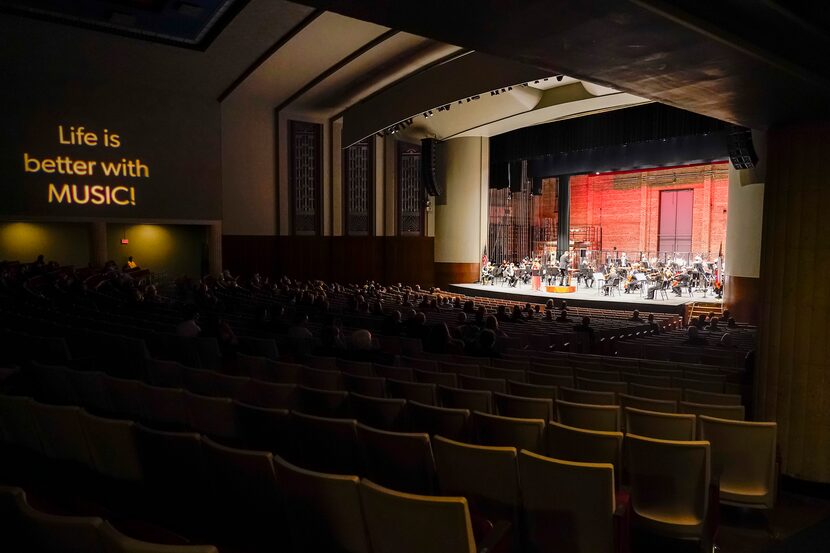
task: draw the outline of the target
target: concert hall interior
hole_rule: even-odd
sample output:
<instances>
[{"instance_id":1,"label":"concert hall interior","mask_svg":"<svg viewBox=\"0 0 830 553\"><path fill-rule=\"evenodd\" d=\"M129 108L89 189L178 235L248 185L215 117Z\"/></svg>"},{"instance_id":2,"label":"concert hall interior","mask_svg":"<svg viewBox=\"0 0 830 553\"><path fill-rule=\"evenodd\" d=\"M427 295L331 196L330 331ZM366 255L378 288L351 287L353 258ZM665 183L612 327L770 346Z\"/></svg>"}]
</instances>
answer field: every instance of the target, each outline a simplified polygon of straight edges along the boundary
<instances>
[{"instance_id":1,"label":"concert hall interior","mask_svg":"<svg viewBox=\"0 0 830 553\"><path fill-rule=\"evenodd\" d=\"M372 0L0 0L0 179L0 551L48 553L494 552L823 551L830 541L830 294L821 281L829 273L830 116L830 17L814 3L638 0L467 2Z\"/></svg>"}]
</instances>

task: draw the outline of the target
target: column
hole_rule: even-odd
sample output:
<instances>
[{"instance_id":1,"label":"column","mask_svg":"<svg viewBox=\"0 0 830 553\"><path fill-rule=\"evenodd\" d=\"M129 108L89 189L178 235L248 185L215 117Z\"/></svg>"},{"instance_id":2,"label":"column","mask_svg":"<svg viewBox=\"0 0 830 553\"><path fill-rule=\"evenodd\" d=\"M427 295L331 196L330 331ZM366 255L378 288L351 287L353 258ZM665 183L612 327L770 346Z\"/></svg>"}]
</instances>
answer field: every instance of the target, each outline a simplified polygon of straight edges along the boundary
<instances>
[{"instance_id":1,"label":"column","mask_svg":"<svg viewBox=\"0 0 830 553\"><path fill-rule=\"evenodd\" d=\"M94 267L103 267L108 260L107 231L107 224L103 221L94 221L89 224L90 248L90 261Z\"/></svg>"},{"instance_id":2,"label":"column","mask_svg":"<svg viewBox=\"0 0 830 553\"><path fill-rule=\"evenodd\" d=\"M830 123L811 123L769 130L768 135L768 158L764 193L763 246L761 258L760 327L756 399L761 420L773 420L779 423L778 443L783 457L782 472L788 475L811 481L830 483L830 336L830 292L826 283L830 270L830 219L827 215L827 207L830 203L830 174L827 170L827 160L830 156ZM733 201L730 196L730 219Z\"/></svg>"},{"instance_id":3,"label":"column","mask_svg":"<svg viewBox=\"0 0 830 553\"><path fill-rule=\"evenodd\" d=\"M451 283L468 283L478 281L483 248L487 238L486 225L482 223L482 217L486 222L489 194L488 182L489 142L487 138L477 137L467 137L448 140L439 145L438 156L437 177L446 200L435 203L435 240L434 252L436 285L444 287Z\"/></svg>"},{"instance_id":4,"label":"column","mask_svg":"<svg viewBox=\"0 0 830 553\"><path fill-rule=\"evenodd\" d=\"M557 260L570 246L570 175L563 175L558 177L558 191L557 195L558 209L557 248Z\"/></svg>"},{"instance_id":5,"label":"column","mask_svg":"<svg viewBox=\"0 0 830 553\"><path fill-rule=\"evenodd\" d=\"M222 272L223 263L222 262L222 222L216 222L209 225L208 230L208 264L210 275L217 276Z\"/></svg>"},{"instance_id":6,"label":"column","mask_svg":"<svg viewBox=\"0 0 830 553\"><path fill-rule=\"evenodd\" d=\"M727 224L725 252L724 304L738 321L758 324L759 318L761 242L764 202L764 182L749 182L757 179L748 177L756 173L735 170L730 163L729 174Z\"/></svg>"}]
</instances>

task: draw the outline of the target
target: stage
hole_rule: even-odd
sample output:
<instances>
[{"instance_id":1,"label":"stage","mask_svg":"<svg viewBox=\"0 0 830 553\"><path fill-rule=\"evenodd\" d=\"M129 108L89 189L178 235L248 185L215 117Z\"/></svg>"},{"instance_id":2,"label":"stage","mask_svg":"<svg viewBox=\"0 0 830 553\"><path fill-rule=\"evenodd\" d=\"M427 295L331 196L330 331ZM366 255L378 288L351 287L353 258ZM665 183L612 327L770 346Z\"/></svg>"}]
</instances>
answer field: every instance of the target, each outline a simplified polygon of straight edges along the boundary
<instances>
[{"instance_id":1,"label":"stage","mask_svg":"<svg viewBox=\"0 0 830 553\"><path fill-rule=\"evenodd\" d=\"M580 287L573 293L550 293L543 291L534 291L528 286L519 285L515 288L500 285L473 284L449 284L449 291L463 294L533 303L545 303L548 299L567 300L568 304L577 307L588 307L610 309L637 310L661 313L669 313L683 315L686 305L695 302L718 303L722 301L708 293L704 298L702 292L696 292L694 297L689 297L685 291L683 297L678 297L672 292L668 291L668 299L663 299L658 295L658 299L650 300L643 297L638 293L626 294L622 292L609 296L599 295L596 287L592 288Z\"/></svg>"}]
</instances>

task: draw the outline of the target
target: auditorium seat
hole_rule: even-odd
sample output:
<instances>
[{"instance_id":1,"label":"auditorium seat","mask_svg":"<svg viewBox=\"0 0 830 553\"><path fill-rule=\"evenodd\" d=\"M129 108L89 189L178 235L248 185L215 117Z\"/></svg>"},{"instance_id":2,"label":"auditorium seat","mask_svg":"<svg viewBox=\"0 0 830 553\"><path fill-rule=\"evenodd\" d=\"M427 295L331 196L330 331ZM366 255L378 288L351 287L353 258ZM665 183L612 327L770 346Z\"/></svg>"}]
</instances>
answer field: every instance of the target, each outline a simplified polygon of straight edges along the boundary
<instances>
[{"instance_id":1,"label":"auditorium seat","mask_svg":"<svg viewBox=\"0 0 830 553\"><path fill-rule=\"evenodd\" d=\"M554 422L550 422L547 427L547 456L568 461L587 463L607 463L613 465L615 472L615 477L618 486L622 471L622 455L623 433L590 430L577 428Z\"/></svg>"},{"instance_id":2,"label":"auditorium seat","mask_svg":"<svg viewBox=\"0 0 830 553\"><path fill-rule=\"evenodd\" d=\"M244 543L263 549L278 550L288 541L283 532L283 510L274 472L272 453L226 447L207 438L202 438L202 457L204 461L205 475L210 485L212 500L207 511L210 531L224 543L240 542L240 535L244 536Z\"/></svg>"},{"instance_id":3,"label":"auditorium seat","mask_svg":"<svg viewBox=\"0 0 830 553\"><path fill-rule=\"evenodd\" d=\"M357 420L320 417L294 411L292 415L294 431L294 439L297 449L297 464L305 468L322 472L340 474L362 474L363 463L357 437Z\"/></svg>"},{"instance_id":4,"label":"auditorium seat","mask_svg":"<svg viewBox=\"0 0 830 553\"><path fill-rule=\"evenodd\" d=\"M661 400L645 398L626 394L618 394L618 400L622 409L629 407L650 411L669 413L676 413L678 410L678 402L671 400Z\"/></svg>"},{"instance_id":5,"label":"auditorium seat","mask_svg":"<svg viewBox=\"0 0 830 553\"><path fill-rule=\"evenodd\" d=\"M544 451L544 431L546 419L532 419L501 416L475 411L472 420L477 443L482 445L514 447L518 450L525 449L536 452Z\"/></svg>"},{"instance_id":6,"label":"auditorium seat","mask_svg":"<svg viewBox=\"0 0 830 553\"><path fill-rule=\"evenodd\" d=\"M513 369L498 367L481 367L480 373L482 377L506 380L512 380L520 382L524 382L526 379L526 374L525 370L519 369Z\"/></svg>"},{"instance_id":7,"label":"auditorium seat","mask_svg":"<svg viewBox=\"0 0 830 553\"><path fill-rule=\"evenodd\" d=\"M113 408L108 391L105 384L104 373L96 371L90 371L71 370L66 373L70 384L74 390L80 405L95 413L102 414L113 413Z\"/></svg>"},{"instance_id":8,"label":"auditorium seat","mask_svg":"<svg viewBox=\"0 0 830 553\"><path fill-rule=\"evenodd\" d=\"M620 431L620 407L612 405L598 405L574 403L559 399L556 404L557 421L565 425L582 429L615 432Z\"/></svg>"},{"instance_id":9,"label":"auditorium seat","mask_svg":"<svg viewBox=\"0 0 830 553\"><path fill-rule=\"evenodd\" d=\"M183 390L175 388L151 386L144 383L140 384L142 401L140 406L141 410L141 420L154 427L173 430L185 430L188 426L188 419Z\"/></svg>"},{"instance_id":10,"label":"auditorium seat","mask_svg":"<svg viewBox=\"0 0 830 553\"><path fill-rule=\"evenodd\" d=\"M480 368L479 364L469 361L466 363L442 362L438 363L438 370L441 372L447 372L456 374L460 376L472 377L476 377L480 376ZM420 368L427 368L425 367L417 367Z\"/></svg>"},{"instance_id":11,"label":"auditorium seat","mask_svg":"<svg viewBox=\"0 0 830 553\"><path fill-rule=\"evenodd\" d=\"M439 362L433 359L417 357L412 357L405 355L400 355L400 362L401 366L413 369L427 370L435 372L439 370L438 367Z\"/></svg>"},{"instance_id":12,"label":"auditorium seat","mask_svg":"<svg viewBox=\"0 0 830 553\"><path fill-rule=\"evenodd\" d=\"M682 401L683 394L683 390L680 388L662 387L637 384L633 383L629 385L629 394L634 396L651 399L674 401Z\"/></svg>"},{"instance_id":13,"label":"auditorium seat","mask_svg":"<svg viewBox=\"0 0 830 553\"><path fill-rule=\"evenodd\" d=\"M427 371L426 370L414 369L413 371L416 382L454 387L458 387L458 377L455 373Z\"/></svg>"},{"instance_id":14,"label":"auditorium seat","mask_svg":"<svg viewBox=\"0 0 830 553\"><path fill-rule=\"evenodd\" d=\"M644 385L658 387L671 387L671 376L657 376L645 374L635 374L623 372L620 377L625 381L629 383L629 385L634 384Z\"/></svg>"},{"instance_id":15,"label":"auditorium seat","mask_svg":"<svg viewBox=\"0 0 830 553\"><path fill-rule=\"evenodd\" d=\"M218 553L218 550L213 545L166 545L147 542L132 538L121 533L107 521L103 521L99 528L99 534L102 553Z\"/></svg>"},{"instance_id":16,"label":"auditorium seat","mask_svg":"<svg viewBox=\"0 0 830 553\"><path fill-rule=\"evenodd\" d=\"M419 383L388 378L386 379L387 387L387 396L392 398L403 399L430 405L437 405L437 388L435 384Z\"/></svg>"},{"instance_id":17,"label":"auditorium seat","mask_svg":"<svg viewBox=\"0 0 830 553\"><path fill-rule=\"evenodd\" d=\"M266 408L235 401L234 405L239 434L238 438L241 444L248 449L267 451L288 456L292 453L293 437L290 412L286 409Z\"/></svg>"},{"instance_id":18,"label":"auditorium seat","mask_svg":"<svg viewBox=\"0 0 830 553\"><path fill-rule=\"evenodd\" d=\"M616 546L614 514L616 506L613 465L605 463L582 463L555 459L521 450L518 458L525 525L526 543L531 551L560 551L569 553L590 552L612 553L617 551Z\"/></svg>"},{"instance_id":19,"label":"auditorium seat","mask_svg":"<svg viewBox=\"0 0 830 553\"><path fill-rule=\"evenodd\" d=\"M300 376L303 366L298 364L267 360L263 366L257 365L252 368L251 378L277 383L288 384L300 384Z\"/></svg>"},{"instance_id":20,"label":"auditorium seat","mask_svg":"<svg viewBox=\"0 0 830 553\"><path fill-rule=\"evenodd\" d=\"M545 398L522 397L508 394L494 393L493 396L497 414L506 417L536 419L541 419L545 421L550 421L553 417L553 400Z\"/></svg>"},{"instance_id":21,"label":"auditorium seat","mask_svg":"<svg viewBox=\"0 0 830 553\"><path fill-rule=\"evenodd\" d=\"M183 394L187 411L188 423L191 429L198 432L219 440L231 441L236 438L237 428L235 417L235 412L232 400L228 398L220 398L203 396L186 391Z\"/></svg>"},{"instance_id":22,"label":"auditorium seat","mask_svg":"<svg viewBox=\"0 0 830 553\"><path fill-rule=\"evenodd\" d=\"M432 497L404 493L385 488L363 478L360 484L360 494L365 516L372 553L423 553L427 551L438 553L477 553L467 501L462 497Z\"/></svg>"},{"instance_id":23,"label":"auditorium seat","mask_svg":"<svg viewBox=\"0 0 830 553\"><path fill-rule=\"evenodd\" d=\"M337 371L337 358L335 357L309 355L304 358L305 364L316 369L320 370Z\"/></svg>"},{"instance_id":24,"label":"auditorium seat","mask_svg":"<svg viewBox=\"0 0 830 553\"><path fill-rule=\"evenodd\" d=\"M341 372L337 370L327 369L321 369L304 367L300 374L301 376L301 384L306 387L324 390L341 391L345 389L343 384Z\"/></svg>"},{"instance_id":25,"label":"auditorium seat","mask_svg":"<svg viewBox=\"0 0 830 553\"><path fill-rule=\"evenodd\" d=\"M3 433L2 435L7 443L24 447L31 452L44 453L44 445L41 441L40 433L34 412L34 402L30 397L11 396L0 393L0 429Z\"/></svg>"},{"instance_id":26,"label":"auditorium seat","mask_svg":"<svg viewBox=\"0 0 830 553\"><path fill-rule=\"evenodd\" d=\"M717 405L701 404L681 401L679 404L679 412L701 416L700 415L717 418L740 421L745 420L745 408L741 405Z\"/></svg>"},{"instance_id":27,"label":"auditorium seat","mask_svg":"<svg viewBox=\"0 0 830 553\"><path fill-rule=\"evenodd\" d=\"M460 374L459 377L459 386L462 388L472 390L481 390L493 392L506 393L506 381L502 379L471 376Z\"/></svg>"},{"instance_id":28,"label":"auditorium seat","mask_svg":"<svg viewBox=\"0 0 830 553\"><path fill-rule=\"evenodd\" d=\"M574 403L597 405L617 405L618 401L614 392L604 391L594 391L582 389L577 389L569 387L559 387L559 395L562 400Z\"/></svg>"},{"instance_id":29,"label":"auditorium seat","mask_svg":"<svg viewBox=\"0 0 830 553\"><path fill-rule=\"evenodd\" d=\"M37 394L35 394L35 399L54 405L78 405L78 398L73 387L71 386L68 375L70 371L65 367L41 364L33 361L26 370L26 374L31 375L37 388Z\"/></svg>"},{"instance_id":30,"label":"auditorium seat","mask_svg":"<svg viewBox=\"0 0 830 553\"><path fill-rule=\"evenodd\" d=\"M596 380L576 377L575 380L576 389L603 392L610 392L614 394L623 394L628 392L628 385L625 381Z\"/></svg>"},{"instance_id":31,"label":"auditorium seat","mask_svg":"<svg viewBox=\"0 0 830 553\"><path fill-rule=\"evenodd\" d=\"M363 377L370 377L374 375L373 364L370 362L365 362L343 359L338 358L337 363L339 370L346 375L351 375Z\"/></svg>"},{"instance_id":32,"label":"auditorium seat","mask_svg":"<svg viewBox=\"0 0 830 553\"><path fill-rule=\"evenodd\" d=\"M142 408L141 393L141 383L136 380L132 380L113 377L108 375L104 375L103 380L113 412L119 416L133 419L137 419L141 417Z\"/></svg>"},{"instance_id":33,"label":"auditorium seat","mask_svg":"<svg viewBox=\"0 0 830 553\"><path fill-rule=\"evenodd\" d=\"M299 398L298 406L301 410L306 413L323 417L339 417L347 415L348 411L348 393L344 391L327 390L323 390L302 386L298 386Z\"/></svg>"},{"instance_id":34,"label":"auditorium seat","mask_svg":"<svg viewBox=\"0 0 830 553\"><path fill-rule=\"evenodd\" d=\"M471 412L478 411L489 413L493 413L493 407L492 392L484 390L471 390L442 386L438 386L438 392L441 405L445 407L460 409L466 409Z\"/></svg>"},{"instance_id":35,"label":"auditorium seat","mask_svg":"<svg viewBox=\"0 0 830 553\"><path fill-rule=\"evenodd\" d=\"M360 553L370 553L359 489L359 477L352 475L338 475L311 471L291 464L280 457L274 456L274 467L281 492L285 499L287 520L293 549L297 553L337 552Z\"/></svg>"},{"instance_id":36,"label":"auditorium seat","mask_svg":"<svg viewBox=\"0 0 830 553\"><path fill-rule=\"evenodd\" d=\"M247 355L263 358L275 361L279 359L279 353L276 342L272 339L243 336L238 336L239 346L240 351Z\"/></svg>"},{"instance_id":37,"label":"auditorium seat","mask_svg":"<svg viewBox=\"0 0 830 553\"><path fill-rule=\"evenodd\" d=\"M406 400L402 399L372 397L350 392L349 399L349 404L352 416L360 422L372 427L385 430L403 430L405 422L405 411L407 404Z\"/></svg>"},{"instance_id":38,"label":"auditorium seat","mask_svg":"<svg viewBox=\"0 0 830 553\"><path fill-rule=\"evenodd\" d=\"M713 393L724 393L724 382L720 381L703 380L684 378L672 378L672 385L678 388L689 389Z\"/></svg>"},{"instance_id":39,"label":"auditorium seat","mask_svg":"<svg viewBox=\"0 0 830 553\"><path fill-rule=\"evenodd\" d=\"M569 375L557 374L541 373L533 371L528 371L526 374L528 383L540 385L560 387L573 387L574 383L573 377Z\"/></svg>"},{"instance_id":40,"label":"auditorium seat","mask_svg":"<svg viewBox=\"0 0 830 553\"><path fill-rule=\"evenodd\" d=\"M710 442L711 452L712 478L719 482L721 502L739 506L772 509L775 503L777 490L777 471L776 460L777 426L776 422L746 422L720 419L703 415L699 417L699 438Z\"/></svg>"},{"instance_id":41,"label":"auditorium seat","mask_svg":"<svg viewBox=\"0 0 830 553\"><path fill-rule=\"evenodd\" d=\"M94 466L83 428L81 408L73 406L59 406L42 404L37 402L31 402L31 406L44 454L50 459L72 462L78 467L90 467Z\"/></svg>"},{"instance_id":42,"label":"auditorium seat","mask_svg":"<svg viewBox=\"0 0 830 553\"><path fill-rule=\"evenodd\" d=\"M299 392L296 384L284 384L268 382L254 379L250 379L238 393L236 399L241 402L259 407L277 409L293 409L297 407L299 403Z\"/></svg>"},{"instance_id":43,"label":"auditorium seat","mask_svg":"<svg viewBox=\"0 0 830 553\"><path fill-rule=\"evenodd\" d=\"M414 381L413 369L410 367L401 367L375 363L374 366L374 372L376 376L388 379L392 379L404 381Z\"/></svg>"},{"instance_id":44,"label":"auditorium seat","mask_svg":"<svg viewBox=\"0 0 830 553\"><path fill-rule=\"evenodd\" d=\"M438 478L438 486L441 494L462 496L467 499L470 511L475 515L491 521L503 520L511 522L513 528L514 542L518 547L520 540L520 521L521 497L517 463L517 450L511 447L481 446L458 442L439 435L432 440Z\"/></svg>"},{"instance_id":45,"label":"auditorium seat","mask_svg":"<svg viewBox=\"0 0 830 553\"><path fill-rule=\"evenodd\" d=\"M429 494L433 493L435 488L435 468L429 435L425 433L408 433L384 431L358 423L357 428L358 442L362 452L366 474L372 480L396 490L412 493Z\"/></svg>"},{"instance_id":46,"label":"auditorium seat","mask_svg":"<svg viewBox=\"0 0 830 553\"><path fill-rule=\"evenodd\" d=\"M148 428L139 424L135 428L146 489L152 505L151 511L155 519L178 530L190 531L199 526L208 500L207 489L203 484L201 453L201 436L196 433L174 432L161 431Z\"/></svg>"},{"instance_id":47,"label":"auditorium seat","mask_svg":"<svg viewBox=\"0 0 830 553\"><path fill-rule=\"evenodd\" d=\"M529 362L526 360L514 360L502 358L491 358L491 366L495 368L509 369L521 371L526 371L529 367Z\"/></svg>"},{"instance_id":48,"label":"auditorium seat","mask_svg":"<svg viewBox=\"0 0 830 553\"><path fill-rule=\"evenodd\" d=\"M632 523L639 528L672 538L690 538L701 540L701 551L708 551L712 528L709 518L710 454L708 441L667 441L628 434L626 438L626 468L630 485L632 515Z\"/></svg>"},{"instance_id":49,"label":"auditorium seat","mask_svg":"<svg viewBox=\"0 0 830 553\"><path fill-rule=\"evenodd\" d=\"M563 365L552 364L538 361L531 361L530 367L527 372L533 372L538 374L568 377L573 378L573 368L568 365L563 366Z\"/></svg>"},{"instance_id":50,"label":"auditorium seat","mask_svg":"<svg viewBox=\"0 0 830 553\"><path fill-rule=\"evenodd\" d=\"M624 409L624 423L625 433L665 440L690 441L695 439L696 425L696 419L695 415L655 412L628 407Z\"/></svg>"},{"instance_id":51,"label":"auditorium seat","mask_svg":"<svg viewBox=\"0 0 830 553\"><path fill-rule=\"evenodd\" d=\"M558 388L554 386L548 386L507 380L508 393L517 396L533 398L550 399L552 402L558 399Z\"/></svg>"},{"instance_id":52,"label":"auditorium seat","mask_svg":"<svg viewBox=\"0 0 830 553\"><path fill-rule=\"evenodd\" d=\"M382 398L386 397L386 380L380 377L359 375L343 372L342 376L344 388L351 393L356 393L367 396ZM371 369L371 364L368 365Z\"/></svg>"},{"instance_id":53,"label":"auditorium seat","mask_svg":"<svg viewBox=\"0 0 830 553\"><path fill-rule=\"evenodd\" d=\"M592 381L602 381L621 382L620 372L618 370L596 369L574 368L573 375L575 379L586 379Z\"/></svg>"},{"instance_id":54,"label":"auditorium seat","mask_svg":"<svg viewBox=\"0 0 830 553\"><path fill-rule=\"evenodd\" d=\"M236 374L248 377L252 377L255 375L261 375L267 371L267 359L263 356L248 355L241 353L237 353L235 357L236 370Z\"/></svg>"},{"instance_id":55,"label":"auditorium seat","mask_svg":"<svg viewBox=\"0 0 830 553\"><path fill-rule=\"evenodd\" d=\"M115 481L126 482L139 482L143 478L141 462L139 456L135 432L135 423L131 421L101 418L82 411L80 417L93 465L98 474Z\"/></svg>"},{"instance_id":56,"label":"auditorium seat","mask_svg":"<svg viewBox=\"0 0 830 553\"><path fill-rule=\"evenodd\" d=\"M410 430L414 432L424 432L432 436L439 435L455 440L466 441L470 440L471 429L470 420L470 410L429 405L409 400L407 404L407 411Z\"/></svg>"},{"instance_id":57,"label":"auditorium seat","mask_svg":"<svg viewBox=\"0 0 830 553\"><path fill-rule=\"evenodd\" d=\"M705 392L687 388L684 392L684 401L692 403L714 405L732 405L734 406L741 405L742 399L740 395L734 394L726 394Z\"/></svg>"},{"instance_id":58,"label":"auditorium seat","mask_svg":"<svg viewBox=\"0 0 830 553\"><path fill-rule=\"evenodd\" d=\"M219 373L213 370L186 368L184 371L184 385L187 390L193 393L205 396L220 398L236 398L241 389L242 390L249 380L248 378L231 376Z\"/></svg>"}]
</instances>

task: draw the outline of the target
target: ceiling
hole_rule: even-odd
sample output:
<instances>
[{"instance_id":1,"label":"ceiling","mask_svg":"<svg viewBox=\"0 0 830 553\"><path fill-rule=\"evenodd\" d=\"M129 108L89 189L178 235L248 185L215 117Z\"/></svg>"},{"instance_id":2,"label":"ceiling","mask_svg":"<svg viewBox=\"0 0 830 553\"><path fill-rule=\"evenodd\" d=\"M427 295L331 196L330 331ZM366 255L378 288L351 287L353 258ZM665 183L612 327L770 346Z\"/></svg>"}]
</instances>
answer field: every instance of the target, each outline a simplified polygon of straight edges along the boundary
<instances>
[{"instance_id":1,"label":"ceiling","mask_svg":"<svg viewBox=\"0 0 830 553\"><path fill-rule=\"evenodd\" d=\"M204 49L247 2L247 0L72 0L0 0L0 10L16 14L60 22L128 36L180 46Z\"/></svg>"},{"instance_id":2,"label":"ceiling","mask_svg":"<svg viewBox=\"0 0 830 553\"><path fill-rule=\"evenodd\" d=\"M547 70L551 74L564 74L744 126L763 129L775 124L830 117L830 67L823 53L830 49L830 17L823 3L784 4L775 0L723 0L713 3L690 0L594 0L587 2L552 0L519 0L507 2L458 3L434 0L408 3L391 0L301 0L302 3L434 39L505 57Z\"/></svg>"}]
</instances>

